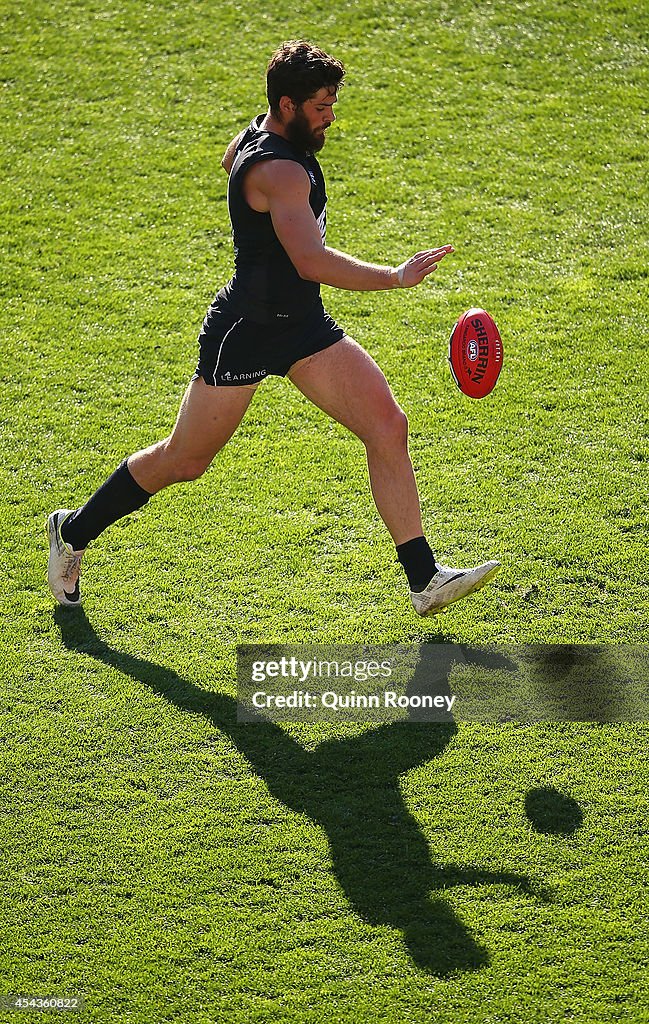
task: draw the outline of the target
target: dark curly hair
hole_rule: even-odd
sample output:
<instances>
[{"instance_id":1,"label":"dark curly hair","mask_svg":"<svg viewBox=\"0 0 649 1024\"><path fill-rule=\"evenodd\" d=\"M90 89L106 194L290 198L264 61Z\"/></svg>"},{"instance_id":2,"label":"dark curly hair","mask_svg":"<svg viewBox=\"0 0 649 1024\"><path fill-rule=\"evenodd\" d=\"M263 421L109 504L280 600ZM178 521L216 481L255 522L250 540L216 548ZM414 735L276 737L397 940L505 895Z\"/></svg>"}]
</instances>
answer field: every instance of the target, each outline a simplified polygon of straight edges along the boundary
<instances>
[{"instance_id":1,"label":"dark curly hair","mask_svg":"<svg viewBox=\"0 0 649 1024\"><path fill-rule=\"evenodd\" d=\"M275 51L270 60L267 69L267 93L269 105L272 113L278 115L279 105L282 96L287 96L299 106L325 86L333 92L339 88L345 73L343 64L306 40L288 41Z\"/></svg>"}]
</instances>

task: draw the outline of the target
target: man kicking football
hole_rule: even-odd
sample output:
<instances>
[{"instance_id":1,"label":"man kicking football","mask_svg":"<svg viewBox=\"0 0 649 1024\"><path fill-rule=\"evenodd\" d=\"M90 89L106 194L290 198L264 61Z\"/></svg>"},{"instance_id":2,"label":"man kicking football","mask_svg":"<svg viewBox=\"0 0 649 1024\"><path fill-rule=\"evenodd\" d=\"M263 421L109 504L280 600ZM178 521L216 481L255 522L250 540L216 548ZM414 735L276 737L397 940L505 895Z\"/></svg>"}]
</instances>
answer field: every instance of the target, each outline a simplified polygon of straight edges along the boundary
<instances>
[{"instance_id":1,"label":"man kicking football","mask_svg":"<svg viewBox=\"0 0 649 1024\"><path fill-rule=\"evenodd\" d=\"M418 493L408 449L408 423L378 365L323 309L320 284L359 291L414 287L422 282L454 248L448 245L422 251L395 267L370 264L326 246L326 195L323 174L315 155L324 145L326 132L335 119L334 106L345 71L341 63L306 41L286 43L273 54L267 69L268 110L254 119L229 145L221 163L228 175L228 204L234 238L235 274L210 305L199 336L199 363L186 391L171 435L128 457L82 507L53 511L48 520L49 545L48 583L57 602L70 607L81 604L79 581L83 552L110 524L142 507L156 493L174 483L198 478L237 429L261 381L270 374L286 376L309 400L356 435L365 445L372 493L380 515L390 533L409 583L411 602L419 615L434 614L485 585L498 571L499 563L492 560L469 570L439 566L424 535Z\"/></svg>"}]
</instances>

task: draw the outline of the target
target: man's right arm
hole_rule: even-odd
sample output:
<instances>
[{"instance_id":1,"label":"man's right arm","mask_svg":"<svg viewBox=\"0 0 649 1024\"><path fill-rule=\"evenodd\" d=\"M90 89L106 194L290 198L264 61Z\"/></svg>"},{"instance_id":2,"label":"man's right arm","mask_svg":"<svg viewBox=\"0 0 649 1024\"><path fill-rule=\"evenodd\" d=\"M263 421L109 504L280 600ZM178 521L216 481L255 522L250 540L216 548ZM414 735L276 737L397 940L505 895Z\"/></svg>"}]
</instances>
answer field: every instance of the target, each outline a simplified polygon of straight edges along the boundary
<instances>
[{"instance_id":1,"label":"man's right arm","mask_svg":"<svg viewBox=\"0 0 649 1024\"><path fill-rule=\"evenodd\" d=\"M431 273L446 254L453 251L452 245L418 253L398 267L386 266L368 263L324 245L318 224L309 203L310 183L306 171L297 163L290 161L273 161L261 164L254 168L254 191L259 200L258 205L270 212L276 234L300 276L305 279L348 290L384 290L396 287L411 287L420 283Z\"/></svg>"}]
</instances>

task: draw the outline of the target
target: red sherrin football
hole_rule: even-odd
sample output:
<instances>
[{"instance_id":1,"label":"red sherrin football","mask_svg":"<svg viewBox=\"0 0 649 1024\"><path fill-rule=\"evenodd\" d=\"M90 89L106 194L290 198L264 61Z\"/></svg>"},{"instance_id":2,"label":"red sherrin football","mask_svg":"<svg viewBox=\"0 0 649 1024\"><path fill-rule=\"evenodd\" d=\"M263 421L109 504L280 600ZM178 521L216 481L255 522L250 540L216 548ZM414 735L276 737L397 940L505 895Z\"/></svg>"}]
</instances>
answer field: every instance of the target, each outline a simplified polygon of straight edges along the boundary
<instances>
[{"instance_id":1,"label":"red sherrin football","mask_svg":"<svg viewBox=\"0 0 649 1024\"><path fill-rule=\"evenodd\" d=\"M492 317L483 309L471 308L460 317L452 331L449 344L449 357L450 368L457 385L464 394L475 399L483 398L493 390L502 367L503 357L502 341L497 327Z\"/></svg>"}]
</instances>

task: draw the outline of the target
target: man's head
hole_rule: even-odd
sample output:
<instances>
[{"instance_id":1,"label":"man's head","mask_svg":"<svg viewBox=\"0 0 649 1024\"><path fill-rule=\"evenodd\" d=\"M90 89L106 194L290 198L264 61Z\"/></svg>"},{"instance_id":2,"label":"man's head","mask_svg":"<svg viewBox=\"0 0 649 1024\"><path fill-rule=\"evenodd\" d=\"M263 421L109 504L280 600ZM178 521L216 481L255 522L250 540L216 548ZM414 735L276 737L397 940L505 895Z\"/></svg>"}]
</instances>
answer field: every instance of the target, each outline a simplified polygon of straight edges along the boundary
<instances>
[{"instance_id":1,"label":"man's head","mask_svg":"<svg viewBox=\"0 0 649 1024\"><path fill-rule=\"evenodd\" d=\"M267 69L267 95L272 116L283 124L288 139L301 149L318 152L324 144L326 128L335 120L333 108L344 74L344 68L341 63L304 40L284 43L272 56Z\"/></svg>"}]
</instances>

